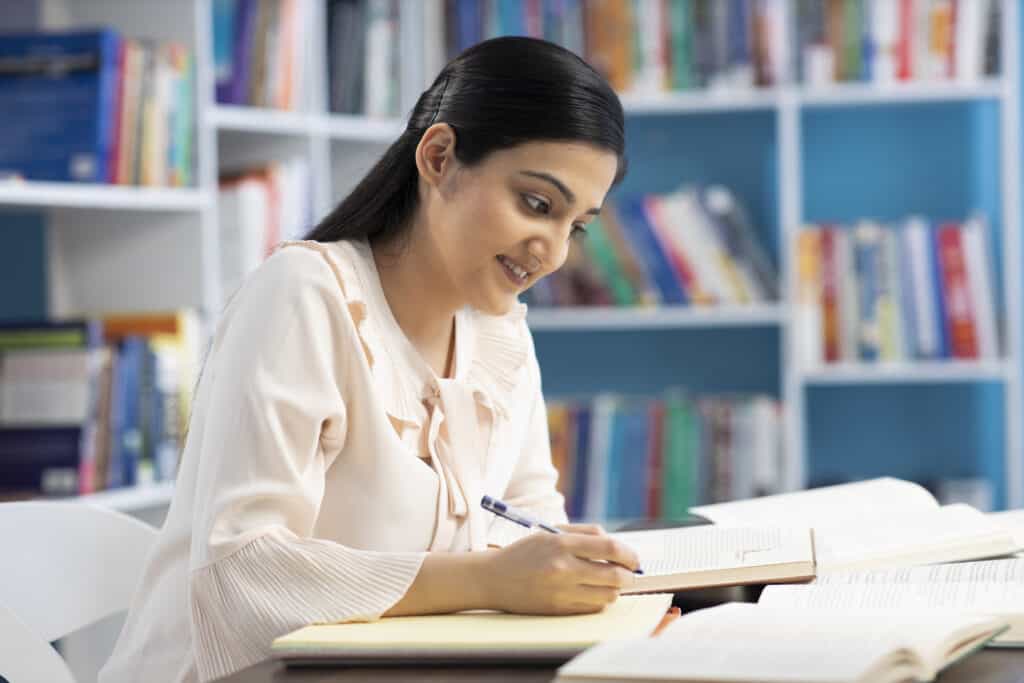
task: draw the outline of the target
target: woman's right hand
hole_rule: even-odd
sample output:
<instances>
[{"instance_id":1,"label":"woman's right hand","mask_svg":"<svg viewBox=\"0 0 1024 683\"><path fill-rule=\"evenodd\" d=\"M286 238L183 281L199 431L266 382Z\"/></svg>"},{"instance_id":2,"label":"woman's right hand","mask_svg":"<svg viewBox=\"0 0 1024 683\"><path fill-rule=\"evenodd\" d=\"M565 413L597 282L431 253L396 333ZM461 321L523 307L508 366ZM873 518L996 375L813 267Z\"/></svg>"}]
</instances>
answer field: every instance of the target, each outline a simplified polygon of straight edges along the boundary
<instances>
[{"instance_id":1,"label":"woman's right hand","mask_svg":"<svg viewBox=\"0 0 1024 683\"><path fill-rule=\"evenodd\" d=\"M597 527L586 528L577 526L565 534L534 533L496 551L488 553L485 581L493 608L515 613L552 615L597 612L616 600L621 590L632 585L635 579L633 572L640 565L635 551L605 534Z\"/></svg>"}]
</instances>

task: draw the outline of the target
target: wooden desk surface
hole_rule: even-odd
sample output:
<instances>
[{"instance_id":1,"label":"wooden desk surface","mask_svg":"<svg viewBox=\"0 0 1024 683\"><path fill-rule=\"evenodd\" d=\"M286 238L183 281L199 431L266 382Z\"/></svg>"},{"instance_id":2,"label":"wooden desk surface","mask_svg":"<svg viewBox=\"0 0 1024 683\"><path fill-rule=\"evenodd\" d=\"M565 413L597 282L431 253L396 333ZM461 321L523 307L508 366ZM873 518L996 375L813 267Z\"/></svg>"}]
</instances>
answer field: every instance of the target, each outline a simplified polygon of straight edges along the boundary
<instances>
[{"instance_id":1,"label":"wooden desk surface","mask_svg":"<svg viewBox=\"0 0 1024 683\"><path fill-rule=\"evenodd\" d=\"M332 683L352 681L362 681L382 683L438 683L445 681L460 683L482 683L498 680L516 683L547 683L554 678L554 668L455 668L331 669L287 669L278 662L266 661L223 679L221 683ZM989 649L974 655L947 670L937 679L938 683L1024 683L1024 650L1003 650Z\"/></svg>"}]
</instances>

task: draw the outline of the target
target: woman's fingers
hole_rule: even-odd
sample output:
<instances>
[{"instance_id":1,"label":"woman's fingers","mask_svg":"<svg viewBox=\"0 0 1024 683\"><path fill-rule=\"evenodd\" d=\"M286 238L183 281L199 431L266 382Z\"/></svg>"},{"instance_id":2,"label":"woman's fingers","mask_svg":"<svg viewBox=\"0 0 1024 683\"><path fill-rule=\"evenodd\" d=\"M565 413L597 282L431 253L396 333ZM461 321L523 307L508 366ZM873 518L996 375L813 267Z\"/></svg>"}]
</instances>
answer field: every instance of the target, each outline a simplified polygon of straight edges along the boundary
<instances>
[{"instance_id":1,"label":"woman's fingers","mask_svg":"<svg viewBox=\"0 0 1024 683\"><path fill-rule=\"evenodd\" d=\"M577 587L574 596L576 604L572 605L573 608L583 608L592 611L599 611L607 605L616 601L619 593L617 589L601 586L582 585Z\"/></svg>"},{"instance_id":2,"label":"woman's fingers","mask_svg":"<svg viewBox=\"0 0 1024 683\"><path fill-rule=\"evenodd\" d=\"M565 534L560 537L563 546L576 557L599 561L611 562L622 566L631 571L639 569L639 559L635 551L624 544L607 535Z\"/></svg>"},{"instance_id":3,"label":"woman's fingers","mask_svg":"<svg viewBox=\"0 0 1024 683\"><path fill-rule=\"evenodd\" d=\"M577 575L579 584L590 586L612 588L618 591L626 589L635 584L635 575L630 571L616 564L577 558L575 562L571 564Z\"/></svg>"}]
</instances>

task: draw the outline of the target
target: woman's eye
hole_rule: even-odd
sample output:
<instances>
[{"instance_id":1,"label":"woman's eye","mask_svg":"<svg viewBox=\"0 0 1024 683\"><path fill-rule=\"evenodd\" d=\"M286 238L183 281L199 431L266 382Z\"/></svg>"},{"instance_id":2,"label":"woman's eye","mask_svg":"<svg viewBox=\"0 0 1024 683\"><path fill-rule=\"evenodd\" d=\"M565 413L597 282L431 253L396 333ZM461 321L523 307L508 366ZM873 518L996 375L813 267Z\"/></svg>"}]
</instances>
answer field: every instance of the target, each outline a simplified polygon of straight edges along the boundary
<instances>
[{"instance_id":1,"label":"woman's eye","mask_svg":"<svg viewBox=\"0 0 1024 683\"><path fill-rule=\"evenodd\" d=\"M545 200L539 197L532 195L523 195L525 201L530 208L532 210L537 213L547 215L550 211L550 204Z\"/></svg>"},{"instance_id":2,"label":"woman's eye","mask_svg":"<svg viewBox=\"0 0 1024 683\"><path fill-rule=\"evenodd\" d=\"M583 224L574 224L571 233L571 237L579 237L581 238L586 236L587 232L586 226Z\"/></svg>"}]
</instances>

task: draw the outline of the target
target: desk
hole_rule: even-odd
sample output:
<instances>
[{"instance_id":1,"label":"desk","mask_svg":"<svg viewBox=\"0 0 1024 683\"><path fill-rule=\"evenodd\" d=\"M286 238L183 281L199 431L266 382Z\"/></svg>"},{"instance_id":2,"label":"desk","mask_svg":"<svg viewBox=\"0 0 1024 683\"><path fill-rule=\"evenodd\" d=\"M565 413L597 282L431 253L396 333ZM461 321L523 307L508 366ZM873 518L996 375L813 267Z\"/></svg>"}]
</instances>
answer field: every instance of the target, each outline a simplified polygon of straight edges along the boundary
<instances>
[{"instance_id":1,"label":"desk","mask_svg":"<svg viewBox=\"0 0 1024 683\"><path fill-rule=\"evenodd\" d=\"M439 683L449 681L457 683L489 683L493 681L509 681L513 683L547 683L554 678L554 668L472 668L454 669L448 668L422 669L287 669L278 662L267 661L241 671L227 678L221 679L222 683L338 683L352 681L362 681L382 683ZM1000 650L990 649L975 654L947 670L937 679L937 683L1024 683L1024 650Z\"/></svg>"},{"instance_id":2,"label":"desk","mask_svg":"<svg viewBox=\"0 0 1024 683\"><path fill-rule=\"evenodd\" d=\"M504 667L349 669L332 668L312 669L288 669L277 661L265 661L223 679L219 683L333 683L349 681L364 681L382 683L439 683L450 681L457 683L488 683L492 681L509 681L513 683L549 683L555 676L555 667ZM1024 649L989 649L975 654L949 669L936 679L938 683L1024 683ZM751 587L734 587L677 593L675 603L686 612L731 600L744 601L757 601L756 590L751 593ZM705 524L706 520L691 518L683 521L641 522L627 525L617 530L631 530L698 525Z\"/></svg>"}]
</instances>

